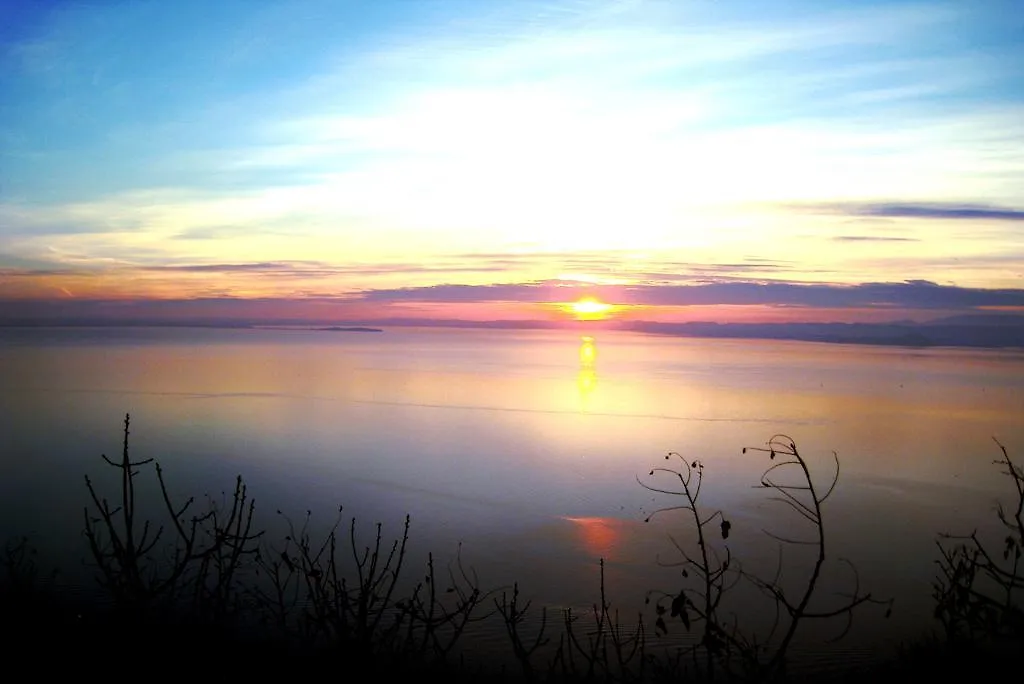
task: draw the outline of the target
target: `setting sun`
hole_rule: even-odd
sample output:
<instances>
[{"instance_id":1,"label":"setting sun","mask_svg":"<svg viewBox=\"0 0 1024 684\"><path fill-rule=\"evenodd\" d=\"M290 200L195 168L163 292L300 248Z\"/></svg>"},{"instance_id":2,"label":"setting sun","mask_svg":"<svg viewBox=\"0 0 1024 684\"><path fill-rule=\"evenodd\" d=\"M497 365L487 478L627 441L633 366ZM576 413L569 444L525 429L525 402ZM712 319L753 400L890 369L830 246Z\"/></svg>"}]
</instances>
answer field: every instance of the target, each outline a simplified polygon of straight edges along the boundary
<instances>
[{"instance_id":1,"label":"setting sun","mask_svg":"<svg viewBox=\"0 0 1024 684\"><path fill-rule=\"evenodd\" d=\"M612 305L600 301L592 297L585 297L569 304L569 309L579 320L597 320L602 319L613 309Z\"/></svg>"}]
</instances>

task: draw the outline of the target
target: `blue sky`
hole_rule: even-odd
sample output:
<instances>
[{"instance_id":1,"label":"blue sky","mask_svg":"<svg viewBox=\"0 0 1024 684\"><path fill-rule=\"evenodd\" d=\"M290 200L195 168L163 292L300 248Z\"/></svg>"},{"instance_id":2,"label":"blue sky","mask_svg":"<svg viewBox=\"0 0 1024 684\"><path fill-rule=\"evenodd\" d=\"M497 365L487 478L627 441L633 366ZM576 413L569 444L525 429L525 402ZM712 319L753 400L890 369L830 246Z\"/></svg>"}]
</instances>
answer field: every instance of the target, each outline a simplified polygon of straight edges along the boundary
<instances>
[{"instance_id":1,"label":"blue sky","mask_svg":"<svg viewBox=\"0 0 1024 684\"><path fill-rule=\"evenodd\" d=\"M0 2L0 298L364 297L369 290L477 286L484 305L496 285L558 281L600 286L706 284L709 279L814 283L829 287L918 279L966 288L1021 288L1024 269L1024 15L1009 2L520 1L226 2ZM273 262L272 278L255 266Z\"/></svg>"}]
</instances>

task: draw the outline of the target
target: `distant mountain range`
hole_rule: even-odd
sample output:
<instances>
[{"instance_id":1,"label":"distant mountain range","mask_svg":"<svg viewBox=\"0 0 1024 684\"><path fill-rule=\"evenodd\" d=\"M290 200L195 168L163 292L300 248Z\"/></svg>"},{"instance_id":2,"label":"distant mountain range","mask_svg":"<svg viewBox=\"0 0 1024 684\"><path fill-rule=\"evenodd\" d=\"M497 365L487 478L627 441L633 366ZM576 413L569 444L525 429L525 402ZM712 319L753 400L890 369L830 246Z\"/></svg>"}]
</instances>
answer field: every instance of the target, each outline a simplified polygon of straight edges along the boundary
<instances>
[{"instance_id":1,"label":"distant mountain range","mask_svg":"<svg viewBox=\"0 0 1024 684\"><path fill-rule=\"evenodd\" d=\"M1024 348L1024 316L983 314L979 315L960 315L927 322L861 323L717 323L710 322L668 323L640 321L629 324L624 328L640 332L696 337L778 339L853 344L893 345L920 347L945 346L998 348L1019 347Z\"/></svg>"},{"instance_id":2,"label":"distant mountain range","mask_svg":"<svg viewBox=\"0 0 1024 684\"><path fill-rule=\"evenodd\" d=\"M342 332L367 332L376 333L383 332L383 329L363 326L328 326L326 327L314 328L319 331Z\"/></svg>"},{"instance_id":3,"label":"distant mountain range","mask_svg":"<svg viewBox=\"0 0 1024 684\"><path fill-rule=\"evenodd\" d=\"M925 322L903 321L883 323L728 323L702 322L674 323L651 321L602 321L574 322L572 327L580 329L613 329L664 335L711 338L764 339L920 347L943 346L986 348L1024 348L1024 315L1006 314L963 314ZM500 329L557 329L566 327L564 323L548 321L450 321L427 321L411 319L393 319L388 321L380 321L380 325L430 327L454 327Z\"/></svg>"},{"instance_id":4,"label":"distant mountain range","mask_svg":"<svg viewBox=\"0 0 1024 684\"><path fill-rule=\"evenodd\" d=\"M946 346L984 348L1024 348L1024 315L1002 314L963 314L925 322L902 321L885 323L727 323L703 322L674 323L651 321L597 321L568 323L574 329L587 330L610 329L686 337L746 339L763 339L919 347ZM271 320L145 319L62 318L58 319L0 319L0 327L83 326L108 327L116 326L205 327L241 328L276 326L303 327L327 331L380 332L381 327L368 327L365 322ZM564 329L567 323L536 320L509 320L487 321L452 320L387 319L373 322L375 326L394 327L448 327L486 329Z\"/></svg>"}]
</instances>

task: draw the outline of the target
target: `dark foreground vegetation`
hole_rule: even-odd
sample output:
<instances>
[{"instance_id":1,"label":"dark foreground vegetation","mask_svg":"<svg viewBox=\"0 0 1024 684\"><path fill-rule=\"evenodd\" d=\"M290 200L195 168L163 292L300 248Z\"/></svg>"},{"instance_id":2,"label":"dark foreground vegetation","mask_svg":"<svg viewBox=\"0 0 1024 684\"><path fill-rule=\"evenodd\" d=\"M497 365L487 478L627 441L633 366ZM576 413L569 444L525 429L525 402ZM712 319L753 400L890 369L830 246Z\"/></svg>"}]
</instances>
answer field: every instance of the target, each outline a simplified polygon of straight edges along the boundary
<instances>
[{"instance_id":1,"label":"dark foreground vegetation","mask_svg":"<svg viewBox=\"0 0 1024 684\"><path fill-rule=\"evenodd\" d=\"M733 525L724 511L706 508L700 499L705 470L701 461L672 452L638 484L674 502L651 515L682 515L681 535L673 540L679 585L648 593L647 611L622 617L605 592L603 563L595 570L598 593L591 610L554 612L532 606L519 586L485 588L458 557L449 563L409 557L409 521L393 539L379 524L368 530L340 510L332 526L317 528L310 513L296 522L278 511L287 533L272 539L256 525L256 508L241 477L223 501L174 500L159 464L129 454L129 418L125 416L121 457L102 457L116 482L86 477L83 529L96 579L95 591L74 590L37 566L29 539L12 541L4 547L0 609L4 630L0 650L11 663L23 660L36 672L75 670L112 675L330 675L366 679L410 676L469 681L775 681L798 678L791 666L792 646L799 635L825 622L842 636L860 611L892 612L893 602L860 586L854 565L830 556L824 506L838 483L840 462L834 454L831 474L823 483L789 437L776 434L765 446L744 450L764 456L766 467L756 485L799 517L806 530L798 536L765 530L780 545L779 569L770 577L747 571L728 549ZM997 545L977 534L937 537L937 572L933 587L938 634L911 645L889 662L842 674L851 680L870 675L929 677L942 680L996 673L1016 664L1024 639L1022 548L1024 544L1024 474L1000 444L1002 458L996 461L1013 484L1014 504L996 512L1006 535ZM483 620L501 626L504 656L475 648L471 637ZM843 592L821 591L834 564L845 564L849 583ZM786 549L796 550L803 566L791 569L781 562ZM146 489L160 499L144 509L136 499ZM745 621L743 610L759 600L758 619ZM670 647L652 636L681 635Z\"/></svg>"}]
</instances>

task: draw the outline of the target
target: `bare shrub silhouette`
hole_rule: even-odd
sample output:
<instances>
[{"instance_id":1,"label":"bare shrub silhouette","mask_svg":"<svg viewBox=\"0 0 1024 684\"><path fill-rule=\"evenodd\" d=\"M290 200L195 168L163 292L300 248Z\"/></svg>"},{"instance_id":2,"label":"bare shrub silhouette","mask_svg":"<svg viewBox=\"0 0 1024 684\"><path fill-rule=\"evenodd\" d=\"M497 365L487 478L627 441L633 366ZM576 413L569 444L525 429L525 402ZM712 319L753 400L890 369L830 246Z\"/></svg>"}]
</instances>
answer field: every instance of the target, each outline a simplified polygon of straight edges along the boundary
<instances>
[{"instance_id":1,"label":"bare shrub silhouette","mask_svg":"<svg viewBox=\"0 0 1024 684\"><path fill-rule=\"evenodd\" d=\"M537 617L515 583L511 588L483 591L477 576L462 565L461 552L442 570L428 553L423 579L416 579L408 557L410 522L406 516L400 536L389 540L378 523L367 539L352 518L346 522L342 508L325 532L315 534L311 511L297 524L278 510L287 532L273 544L254 526L254 504L241 477L223 503L210 500L205 511L192 514L193 498L175 505L161 468L152 459L132 460L129 451L129 416L125 416L121 459L102 458L120 477L119 503L112 505L88 476L86 482L92 505L85 508L85 534L100 585L115 607L117 621L130 625L183 615L202 624L231 625L253 620L271 628L279 644L298 651L379 664L385 668L462 667L460 643L472 623L496 616L501 621L522 680L551 682L612 681L626 683L669 680L693 674L700 679L778 679L785 675L789 652L800 625L813 620L842 620L847 629L856 609L865 603L887 604L860 590L853 571L853 587L830 605L818 598L827 556L823 506L837 485L839 460L826 486L820 487L792 439L775 434L764 446L743 451L768 454L769 463L756 486L796 513L812 532L804 538L763 530L780 545L779 567L771 579L746 571L729 549L733 523L722 511L705 508L700 500L705 470L703 463L670 452L667 466L651 469L650 476L672 480L667 486L637 480L648 490L682 498L682 503L660 509L651 516L683 511L693 538L686 543L673 538L684 582L676 591L647 593L647 602L654 602L656 632L667 633L675 620L696 636L693 643L664 657L652 651L642 610L633 622L622 620L606 594L604 560L600 563L599 598L587 612L560 608L560 619L550 621L547 608ZM774 623L766 632L754 632L727 600L741 584L774 608ZM162 523L150 522L136 505L136 478L153 462ZM791 546L807 547L815 554L806 576L782 567L782 549ZM1018 531L1017 542L1006 547L1019 560L1021 504L1013 515L1000 511L1000 519ZM24 567L28 547L15 545L7 550L8 569ZM1006 459L1005 463L1022 493L1021 472ZM971 555L977 565L989 556Z\"/></svg>"},{"instance_id":2,"label":"bare shrub silhouette","mask_svg":"<svg viewBox=\"0 0 1024 684\"><path fill-rule=\"evenodd\" d=\"M405 567L410 522L407 516L401 538L386 543L380 523L371 544L361 544L354 517L350 522L347 541L339 533L342 513L323 537L313 540L310 511L298 528L281 511L289 532L279 544L265 543L264 531L254 531L255 506L240 475L226 504L210 499L204 513L191 513L193 497L178 505L172 501L161 466L152 459L132 460L129 450L130 416L125 415L121 459L101 458L120 473L119 503L113 504L101 494L89 476L85 478L92 505L84 508L85 534L99 583L114 609L117 623L128 629L142 623L170 625L182 617L194 626L236 627L247 621L271 625L278 637L301 649L352 653L364 659L380 656L403 656L405 663L446 663L469 623L480 618L477 610L489 594L480 590L477 578L463 567L460 554L444 575L436 570L433 555L428 555L425 576L398 599L400 576ZM139 515L136 478L153 462L165 521L159 524ZM7 548L7 566L18 571L24 566L28 547L23 543Z\"/></svg>"},{"instance_id":3,"label":"bare shrub silhouette","mask_svg":"<svg viewBox=\"0 0 1024 684\"><path fill-rule=\"evenodd\" d=\"M254 589L259 604L283 637L297 636L307 647L355 649L363 655L399 655L408 662L445 663L450 658L469 623L485 618L478 611L488 594L480 589L478 577L463 567L460 552L443 577L436 570L433 555L428 553L425 576L399 598L396 594L406 559L410 522L406 515L401 538L385 543L382 525L378 523L371 545L360 545L355 517L350 520L347 543L338 535L343 513L340 507L336 521L320 541L313 542L310 531L310 511L299 529L286 516L289 532L280 547L269 547L258 563L266 580Z\"/></svg>"},{"instance_id":4,"label":"bare shrub silhouette","mask_svg":"<svg viewBox=\"0 0 1024 684\"><path fill-rule=\"evenodd\" d=\"M552 641L547 633L548 625L548 612L546 607L541 609L540 624L532 636L526 636L522 631L522 626L530 611L531 600L521 604L519 585L515 583L510 594L502 591L500 600L494 598L494 604L503 622L515 658L521 669L522 677L530 683L539 679L542 672L537 661L537 654ZM556 654L547 668L545 679L554 679L555 663L564 664L564 636L559 644Z\"/></svg>"},{"instance_id":5,"label":"bare shrub silhouette","mask_svg":"<svg viewBox=\"0 0 1024 684\"><path fill-rule=\"evenodd\" d=\"M3 569L4 588L13 595L34 593L40 584L39 569L36 561L37 551L29 542L27 536L10 540L5 543L3 555L0 565Z\"/></svg>"},{"instance_id":6,"label":"bare shrub silhouette","mask_svg":"<svg viewBox=\"0 0 1024 684\"><path fill-rule=\"evenodd\" d=\"M936 602L935 616L942 623L947 639L952 642L966 641L983 645L1015 644L1019 646L1024 640L1024 572L1021 560L1024 543L1024 469L1012 461L1005 446L995 440L1003 457L994 461L1013 482L1016 498L1014 506L1008 510L1000 501L996 513L1006 536L999 542L981 536L977 530L968 535L941 534L937 542L940 555L938 562L940 573L933 586L933 596Z\"/></svg>"},{"instance_id":7,"label":"bare shrub silhouette","mask_svg":"<svg viewBox=\"0 0 1024 684\"><path fill-rule=\"evenodd\" d=\"M846 625L836 639L846 635L857 607L870 602L887 606L886 616L890 615L892 600L878 600L861 591L853 563L840 558L853 572L853 589L839 594L840 600L826 606L815 600L826 559L826 527L821 507L837 487L840 461L833 451L835 466L830 482L823 488L816 484L806 460L790 437L777 433L763 447L743 448L743 452L767 453L771 462L755 487L772 492L771 499L786 505L811 527L812 533L803 539L761 530L779 544L779 564L771 579L744 570L728 549L728 540L733 525L721 510L706 510L699 502L704 476L704 463L672 451L666 457L673 465L651 469L649 477L667 477L670 485L656 486L636 479L649 491L683 497L683 503L659 509L646 519L673 511L684 511L695 534L695 548L671 539L682 559L672 565L681 567L685 585L676 592L650 592L648 599L655 598L656 626L661 633L669 631L665 616L678 619L686 630L700 629L700 640L681 650L676 665L706 679L742 677L760 680L784 677L790 648L801 624L811 620L843 619ZM745 631L736 612L723 609L723 598L742 582L748 583L768 599L774 611L774 622L765 635ZM795 593L784 589L783 547L810 547L814 552L813 566ZM712 545L712 536L720 536L722 542ZM712 533L711 524L717 523L717 535Z\"/></svg>"},{"instance_id":8,"label":"bare shrub silhouette","mask_svg":"<svg viewBox=\"0 0 1024 684\"><path fill-rule=\"evenodd\" d=\"M528 637L521 630L530 610L531 601L521 602L518 584L513 585L511 595L503 591L500 602L496 597L494 603L503 622L523 679L529 682L642 682L648 679L648 659L646 651L646 637L642 613L638 614L636 626L628 629L624 627L617 610L613 610L606 591L604 559L599 562L599 602L593 604L588 614L577 614L570 608L562 609L562 622L554 624L563 628L555 645L550 634L547 608L541 608L539 624Z\"/></svg>"},{"instance_id":9,"label":"bare shrub silhouette","mask_svg":"<svg viewBox=\"0 0 1024 684\"><path fill-rule=\"evenodd\" d=\"M263 533L253 531L254 502L250 499L241 477L237 478L232 496L226 507L210 498L205 513L189 514L195 499L190 498L180 506L173 503L159 463L154 465L167 520L162 525L138 518L135 481L144 467L155 461L151 458L132 462L129 453L130 416L126 414L123 426L123 443L121 459L115 461L103 455L103 460L120 473L120 504L115 506L99 494L90 476L84 477L94 508L84 507L84 530L101 587L107 591L117 610L133 618L168 619L173 613L183 613L215 623L228 619L238 611L241 598L240 574L258 554L258 541Z\"/></svg>"},{"instance_id":10,"label":"bare shrub silhouette","mask_svg":"<svg viewBox=\"0 0 1024 684\"><path fill-rule=\"evenodd\" d=\"M613 611L606 593L604 559L600 564L599 603L594 604L591 611L591 620L585 620L568 609L564 613L565 638L565 661L567 665L563 671L565 678L574 680L623 682L644 681L647 663L646 636L642 612L638 616L635 628L624 629L617 610ZM591 626L589 630L581 633L580 623Z\"/></svg>"}]
</instances>

